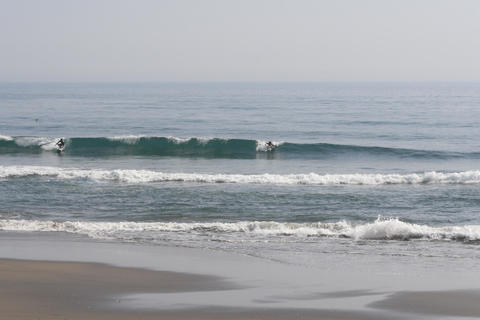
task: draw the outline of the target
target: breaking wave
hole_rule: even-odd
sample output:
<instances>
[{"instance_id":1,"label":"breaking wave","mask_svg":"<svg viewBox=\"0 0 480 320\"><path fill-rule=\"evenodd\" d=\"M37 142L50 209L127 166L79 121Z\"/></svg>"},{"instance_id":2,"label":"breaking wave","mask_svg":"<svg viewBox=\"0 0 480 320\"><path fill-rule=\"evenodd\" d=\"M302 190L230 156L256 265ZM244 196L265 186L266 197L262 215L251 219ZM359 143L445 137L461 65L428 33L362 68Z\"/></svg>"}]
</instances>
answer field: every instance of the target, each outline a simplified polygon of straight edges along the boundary
<instances>
[{"instance_id":1,"label":"breaking wave","mask_svg":"<svg viewBox=\"0 0 480 320\"><path fill-rule=\"evenodd\" d=\"M375 221L370 223L354 224L344 221L328 223L296 223L265 221L219 222L200 223L160 222L120 222L50 221L28 220L0 220L0 230L5 231L40 232L65 232L85 235L97 239L108 239L145 241L159 239L166 233L185 234L207 236L224 235L238 240L246 237L274 239L279 236L301 238L323 237L344 238L349 238L353 240L409 240L417 239L426 240L460 241L470 243L480 241L480 225L450 226L435 227L404 222L396 218L379 218Z\"/></svg>"},{"instance_id":2,"label":"breaking wave","mask_svg":"<svg viewBox=\"0 0 480 320\"><path fill-rule=\"evenodd\" d=\"M399 174L321 174L314 173L300 174L217 174L195 173L176 173L145 170L130 170L122 169L112 170L90 169L62 168L43 166L0 166L0 179L13 179L25 177L48 177L58 179L90 179L94 181L99 181L137 184L148 183L177 182L200 183L227 183L250 184L297 185L388 185L411 184L480 184L480 170L457 172L438 172L434 171L421 173Z\"/></svg>"},{"instance_id":3,"label":"breaking wave","mask_svg":"<svg viewBox=\"0 0 480 320\"><path fill-rule=\"evenodd\" d=\"M66 139L64 155L83 156L158 156L191 157L229 158L248 159L266 156L279 159L290 158L321 159L336 157L340 157L351 154L419 159L480 158L480 152L464 153L394 148L332 144L324 143L308 143L274 142L270 146L267 141L259 140L211 138L194 137L190 138L142 136L131 135L127 136L103 137L74 137ZM0 154L17 153L38 153L56 150L55 143L60 138L30 137L20 137L0 136Z\"/></svg>"}]
</instances>

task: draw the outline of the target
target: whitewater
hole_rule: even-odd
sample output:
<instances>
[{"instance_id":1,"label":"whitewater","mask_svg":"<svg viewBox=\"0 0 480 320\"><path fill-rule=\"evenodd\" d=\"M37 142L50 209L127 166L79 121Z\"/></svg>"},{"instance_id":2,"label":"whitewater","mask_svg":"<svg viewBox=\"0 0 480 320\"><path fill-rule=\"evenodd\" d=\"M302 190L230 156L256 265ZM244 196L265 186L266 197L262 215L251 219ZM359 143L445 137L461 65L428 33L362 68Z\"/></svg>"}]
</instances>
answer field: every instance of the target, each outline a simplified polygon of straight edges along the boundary
<instances>
[{"instance_id":1,"label":"whitewater","mask_svg":"<svg viewBox=\"0 0 480 320\"><path fill-rule=\"evenodd\" d=\"M362 224L354 224L344 221L332 223L281 223L273 221L244 221L232 223L213 222L209 223L151 222L93 222L71 221L58 222L52 221L18 220L0 220L0 230L13 231L64 232L82 234L99 239L107 239L132 240L141 238L143 234L148 234L147 241L152 233L189 233L201 236L212 234L221 234L231 236L231 233L245 234L251 239L257 237L274 241L276 237L290 236L296 238L317 237L350 238L357 241L362 240L410 240L417 239L433 241L459 241L468 243L480 241L480 225L451 226L437 227L407 223L395 218L385 219L380 217L373 222Z\"/></svg>"},{"instance_id":2,"label":"whitewater","mask_svg":"<svg viewBox=\"0 0 480 320\"><path fill-rule=\"evenodd\" d=\"M213 174L191 173L172 173L147 170L124 170L120 169L112 170L66 168L35 166L0 166L0 179L10 179L26 177L49 177L59 179L90 179L94 181L102 181L130 183L180 182L203 183L228 183L251 184L283 184L290 185L294 184L307 185L378 185L401 184L480 184L480 170L448 173L430 171L432 172L404 174L319 174L315 173L278 175L269 173L248 175L240 174Z\"/></svg>"},{"instance_id":3,"label":"whitewater","mask_svg":"<svg viewBox=\"0 0 480 320\"><path fill-rule=\"evenodd\" d=\"M187 246L252 255L281 262L314 266L320 261L337 260L343 255L373 259L378 255L410 257L425 259L458 259L459 263L477 258L480 239L480 144L478 128L480 92L478 84L405 83L389 84L137 84L126 87L118 84L9 84L0 84L0 232L28 234L34 237L50 234L86 237L98 241L145 243L154 246ZM65 149L59 153L55 144L61 138L65 139Z\"/></svg>"}]
</instances>

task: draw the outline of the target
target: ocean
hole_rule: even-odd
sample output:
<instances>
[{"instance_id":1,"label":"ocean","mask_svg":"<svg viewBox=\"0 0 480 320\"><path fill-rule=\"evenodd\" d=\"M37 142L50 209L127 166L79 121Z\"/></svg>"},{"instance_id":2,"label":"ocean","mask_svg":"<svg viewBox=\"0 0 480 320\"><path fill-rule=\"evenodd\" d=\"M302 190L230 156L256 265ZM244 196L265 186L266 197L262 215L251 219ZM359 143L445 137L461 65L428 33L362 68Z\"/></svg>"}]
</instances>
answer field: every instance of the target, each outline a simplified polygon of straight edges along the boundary
<instances>
[{"instance_id":1,"label":"ocean","mask_svg":"<svg viewBox=\"0 0 480 320\"><path fill-rule=\"evenodd\" d=\"M314 266L321 260L350 256L369 258L390 256L400 260L423 259L432 265L454 259L462 266L474 268L480 257L480 83L439 83L81 83L77 84L31 83L0 84L0 232L59 232L106 241L203 248L251 255L284 263ZM58 153L55 144L61 138L65 139L65 150Z\"/></svg>"}]
</instances>

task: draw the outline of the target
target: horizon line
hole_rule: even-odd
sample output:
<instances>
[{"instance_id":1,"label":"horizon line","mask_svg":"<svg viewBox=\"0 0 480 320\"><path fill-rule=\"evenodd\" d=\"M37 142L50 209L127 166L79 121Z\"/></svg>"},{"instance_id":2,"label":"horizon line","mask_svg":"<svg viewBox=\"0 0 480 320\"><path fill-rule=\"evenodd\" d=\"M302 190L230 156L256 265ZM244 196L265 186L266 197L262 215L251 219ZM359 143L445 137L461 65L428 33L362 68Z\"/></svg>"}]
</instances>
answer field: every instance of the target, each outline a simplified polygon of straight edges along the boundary
<instances>
[{"instance_id":1,"label":"horizon line","mask_svg":"<svg viewBox=\"0 0 480 320\"><path fill-rule=\"evenodd\" d=\"M321 83L328 84L336 83L334 84L373 83L454 83L480 83L480 80L317 80L308 80L304 81L296 80L291 81L275 80L263 80L259 81L253 80L226 80L204 81L188 81L184 80L178 81L150 80L123 80L119 81L111 80L72 80L64 81L60 80L44 81L32 81L28 80L12 81L4 81L0 80L0 84L256 84L323 84Z\"/></svg>"}]
</instances>

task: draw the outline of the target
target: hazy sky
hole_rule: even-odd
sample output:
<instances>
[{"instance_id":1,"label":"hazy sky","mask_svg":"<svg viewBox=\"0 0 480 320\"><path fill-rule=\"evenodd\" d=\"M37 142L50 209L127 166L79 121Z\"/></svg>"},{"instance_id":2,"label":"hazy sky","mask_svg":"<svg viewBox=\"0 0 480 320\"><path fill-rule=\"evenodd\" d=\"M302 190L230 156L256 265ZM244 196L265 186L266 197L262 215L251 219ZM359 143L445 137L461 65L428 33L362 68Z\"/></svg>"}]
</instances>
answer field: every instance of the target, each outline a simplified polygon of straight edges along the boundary
<instances>
[{"instance_id":1,"label":"hazy sky","mask_svg":"<svg viewBox=\"0 0 480 320\"><path fill-rule=\"evenodd\" d=\"M235 0L30 0L0 0L0 81L298 81L417 80L480 80L480 0Z\"/></svg>"}]
</instances>

